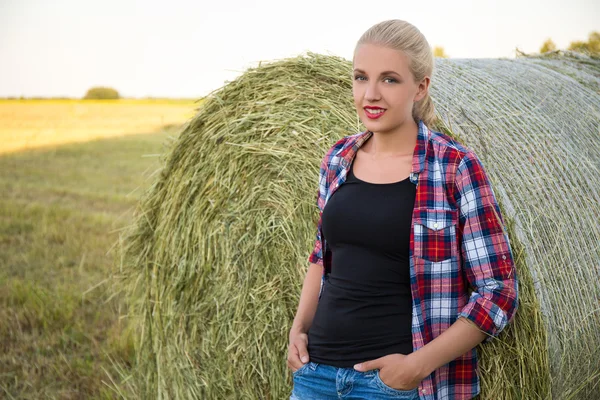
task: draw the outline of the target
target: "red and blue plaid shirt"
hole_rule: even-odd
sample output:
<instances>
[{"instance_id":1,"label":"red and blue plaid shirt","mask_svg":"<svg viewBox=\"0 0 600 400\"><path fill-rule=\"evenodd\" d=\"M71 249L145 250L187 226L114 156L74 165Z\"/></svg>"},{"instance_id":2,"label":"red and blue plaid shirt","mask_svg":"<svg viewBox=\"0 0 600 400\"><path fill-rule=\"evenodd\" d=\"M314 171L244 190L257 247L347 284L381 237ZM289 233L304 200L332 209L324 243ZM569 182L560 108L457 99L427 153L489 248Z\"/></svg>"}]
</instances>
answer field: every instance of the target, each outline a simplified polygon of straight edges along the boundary
<instances>
[{"instance_id":1,"label":"red and blue plaid shirt","mask_svg":"<svg viewBox=\"0 0 600 400\"><path fill-rule=\"evenodd\" d=\"M513 256L498 204L481 162L473 151L444 134L431 130L420 120L410 176L410 181L417 186L410 238L410 280L412 296L412 331L414 352L428 343L447 329L460 317L466 317L489 335L485 341L497 336L513 318L517 308L518 281L515 272ZM437 369L419 384L420 400L469 399L480 393L476 349L474 348L462 356ZM344 183L351 163L358 150L371 136L372 132L366 131L342 138L329 149L321 163L317 202L320 217L327 202L338 187ZM324 266L319 299L331 267L331 251L323 235L321 217L319 219L315 245L308 261Z\"/></svg>"}]
</instances>

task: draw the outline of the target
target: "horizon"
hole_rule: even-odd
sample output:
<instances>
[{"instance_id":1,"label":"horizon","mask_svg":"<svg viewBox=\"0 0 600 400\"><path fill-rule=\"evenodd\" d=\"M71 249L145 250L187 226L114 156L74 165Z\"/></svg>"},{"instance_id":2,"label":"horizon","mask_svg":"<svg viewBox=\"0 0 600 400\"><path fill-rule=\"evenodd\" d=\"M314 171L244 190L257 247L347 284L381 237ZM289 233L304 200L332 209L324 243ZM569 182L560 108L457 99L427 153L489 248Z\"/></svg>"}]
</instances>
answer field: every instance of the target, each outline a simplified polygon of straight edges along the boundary
<instances>
[{"instance_id":1,"label":"horizon","mask_svg":"<svg viewBox=\"0 0 600 400\"><path fill-rule=\"evenodd\" d=\"M105 86L116 89L123 98L141 99L152 98L198 99L234 80L247 70L259 64L297 56L309 52L339 56L350 60L355 42L367 28L385 19L398 18L407 20L423 32L432 48L441 46L450 58L515 58L517 49L528 54L537 52L548 37L561 49L566 49L571 41L586 41L591 31L600 30L600 3L589 0L575 0L566 4L558 0L522 2L514 0L486 2L463 0L448 4L439 0L430 2L427 8L415 3L400 5L388 0L379 1L376 8L361 2L319 2L311 0L283 5L273 0L248 2L236 0L215 3L200 3L189 0L175 0L166 7L160 1L106 0L101 3L83 4L74 0L59 0L50 4L35 0L5 0L0 6L0 76L7 77L0 85L0 98L82 98L90 87Z\"/></svg>"}]
</instances>

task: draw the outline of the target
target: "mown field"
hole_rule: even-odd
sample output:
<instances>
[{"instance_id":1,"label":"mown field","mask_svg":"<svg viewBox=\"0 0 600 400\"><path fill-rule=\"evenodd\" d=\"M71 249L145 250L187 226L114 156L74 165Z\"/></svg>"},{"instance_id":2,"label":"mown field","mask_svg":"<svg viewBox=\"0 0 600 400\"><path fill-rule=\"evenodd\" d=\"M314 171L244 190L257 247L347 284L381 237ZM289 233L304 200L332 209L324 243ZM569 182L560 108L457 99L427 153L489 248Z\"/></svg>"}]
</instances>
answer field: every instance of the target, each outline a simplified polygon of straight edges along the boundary
<instances>
[{"instance_id":1,"label":"mown field","mask_svg":"<svg viewBox=\"0 0 600 400\"><path fill-rule=\"evenodd\" d=\"M163 101L129 100L97 102L69 100L51 101L2 101L0 105L0 254L0 398L17 399L99 399L118 398L117 389L134 356L132 338L126 329L122 299L112 295L110 275L114 272L115 258L114 245L120 232L130 221L134 207L158 165L158 157L168 136L177 135L177 127L191 117L199 104L189 101Z\"/></svg>"}]
</instances>

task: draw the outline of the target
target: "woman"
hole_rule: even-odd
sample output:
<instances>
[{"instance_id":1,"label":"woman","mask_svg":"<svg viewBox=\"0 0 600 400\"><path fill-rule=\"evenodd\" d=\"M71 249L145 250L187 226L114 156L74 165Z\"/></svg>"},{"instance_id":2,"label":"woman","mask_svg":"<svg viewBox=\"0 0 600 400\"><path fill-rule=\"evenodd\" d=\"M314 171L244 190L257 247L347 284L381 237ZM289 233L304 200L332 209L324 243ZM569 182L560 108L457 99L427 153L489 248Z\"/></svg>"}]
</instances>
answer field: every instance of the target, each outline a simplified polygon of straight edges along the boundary
<instances>
[{"instance_id":1,"label":"woman","mask_svg":"<svg viewBox=\"0 0 600 400\"><path fill-rule=\"evenodd\" d=\"M309 258L310 265L304 282L297 313L289 336L288 365L293 371L294 387L290 399L470 399L480 392L475 345L498 335L512 319L517 307L517 284L512 253L498 205L482 164L474 152L447 136L427 128L435 119L433 104L428 93L433 64L431 48L419 30L405 21L388 20L371 27L358 41L353 58L353 93L356 109L367 130L341 139L328 150L321 164L318 198L320 216L314 250Z\"/></svg>"}]
</instances>

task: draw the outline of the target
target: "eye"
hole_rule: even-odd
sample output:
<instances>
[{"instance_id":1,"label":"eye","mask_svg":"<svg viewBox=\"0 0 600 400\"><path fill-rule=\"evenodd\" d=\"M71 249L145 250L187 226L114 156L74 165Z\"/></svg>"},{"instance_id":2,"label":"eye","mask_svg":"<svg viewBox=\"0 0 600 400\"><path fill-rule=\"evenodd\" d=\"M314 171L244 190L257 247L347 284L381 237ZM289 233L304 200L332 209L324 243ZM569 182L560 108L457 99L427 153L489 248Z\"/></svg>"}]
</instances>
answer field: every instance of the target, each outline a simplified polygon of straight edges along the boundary
<instances>
[{"instance_id":1,"label":"eye","mask_svg":"<svg viewBox=\"0 0 600 400\"><path fill-rule=\"evenodd\" d=\"M356 80L360 80L358 81L362 80L359 78L366 78L362 75L357 75L353 78Z\"/></svg>"},{"instance_id":2,"label":"eye","mask_svg":"<svg viewBox=\"0 0 600 400\"><path fill-rule=\"evenodd\" d=\"M384 81L389 81L390 83L394 83L399 82L396 79L389 77L385 78L384 77Z\"/></svg>"}]
</instances>

